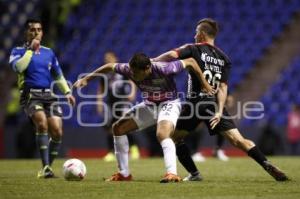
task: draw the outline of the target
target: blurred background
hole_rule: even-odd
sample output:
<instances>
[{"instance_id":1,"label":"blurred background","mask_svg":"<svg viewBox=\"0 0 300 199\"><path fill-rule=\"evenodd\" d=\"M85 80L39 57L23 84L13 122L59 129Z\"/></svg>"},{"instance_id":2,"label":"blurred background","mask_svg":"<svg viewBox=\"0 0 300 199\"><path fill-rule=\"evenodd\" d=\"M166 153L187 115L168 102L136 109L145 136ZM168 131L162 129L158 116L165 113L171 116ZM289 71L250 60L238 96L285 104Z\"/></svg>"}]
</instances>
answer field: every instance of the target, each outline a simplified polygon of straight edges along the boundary
<instances>
[{"instance_id":1,"label":"blurred background","mask_svg":"<svg viewBox=\"0 0 300 199\"><path fill-rule=\"evenodd\" d=\"M229 91L235 100L235 105L229 110L233 115L238 112L237 103L244 104L250 101L258 101L264 104L264 118L257 120L242 118L236 121L243 134L256 142L267 155L299 155L300 131L300 116L299 112L300 96L300 0L294 0L110 0L4 0L0 0L0 123L0 158L31 158L37 156L34 140L34 130L19 106L19 94L16 84L16 75L8 64L10 52L13 47L22 45L24 37L23 25L28 18L39 18L43 21L44 35L43 45L53 48L63 69L66 79L73 82L77 79L79 74L91 71L104 62L104 54L108 51L113 51L121 62L127 62L133 53L142 51L152 58L166 51L194 41L195 28L198 20L205 17L211 17L219 22L220 30L216 43L231 59L233 64L229 81ZM60 156L65 157L104 157L108 151L105 136L107 129L100 127L82 127L78 122L77 109L73 109L72 118L64 120L64 136ZM135 133L141 157L146 157L152 155L160 155L160 146L156 143L154 129L148 129L146 134ZM80 110L82 123L99 123L104 119L98 112L95 104L85 106ZM214 142L205 131L201 137L201 150L204 154L209 155ZM89 94L97 94L99 82L95 81L85 90ZM224 149L229 156L241 155L242 153L233 149L226 143ZM74 92L78 103L83 101L96 102L97 98L82 99ZM64 106L65 115L69 114L71 110ZM177 82L185 81L184 74ZM289 117L290 113L295 113L296 117ZM294 126L293 132L288 131Z\"/></svg>"}]
</instances>

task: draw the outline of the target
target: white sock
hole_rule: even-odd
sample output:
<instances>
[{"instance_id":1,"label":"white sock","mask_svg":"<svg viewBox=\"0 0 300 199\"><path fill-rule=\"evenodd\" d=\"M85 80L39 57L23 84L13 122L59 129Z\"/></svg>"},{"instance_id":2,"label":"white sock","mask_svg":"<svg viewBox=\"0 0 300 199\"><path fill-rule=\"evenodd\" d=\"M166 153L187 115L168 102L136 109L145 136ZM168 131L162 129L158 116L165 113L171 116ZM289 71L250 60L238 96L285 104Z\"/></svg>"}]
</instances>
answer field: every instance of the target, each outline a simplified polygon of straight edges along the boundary
<instances>
[{"instance_id":1,"label":"white sock","mask_svg":"<svg viewBox=\"0 0 300 199\"><path fill-rule=\"evenodd\" d=\"M130 174L128 160L129 145L127 136L125 135L121 136L113 136L114 138L114 147L115 153L118 163L119 172L125 177L129 176Z\"/></svg>"},{"instance_id":2,"label":"white sock","mask_svg":"<svg viewBox=\"0 0 300 199\"><path fill-rule=\"evenodd\" d=\"M165 168L166 166L167 173L171 173L177 175L176 155L176 150L175 145L172 139L171 138L167 138L160 142L162 147L164 156Z\"/></svg>"}]
</instances>

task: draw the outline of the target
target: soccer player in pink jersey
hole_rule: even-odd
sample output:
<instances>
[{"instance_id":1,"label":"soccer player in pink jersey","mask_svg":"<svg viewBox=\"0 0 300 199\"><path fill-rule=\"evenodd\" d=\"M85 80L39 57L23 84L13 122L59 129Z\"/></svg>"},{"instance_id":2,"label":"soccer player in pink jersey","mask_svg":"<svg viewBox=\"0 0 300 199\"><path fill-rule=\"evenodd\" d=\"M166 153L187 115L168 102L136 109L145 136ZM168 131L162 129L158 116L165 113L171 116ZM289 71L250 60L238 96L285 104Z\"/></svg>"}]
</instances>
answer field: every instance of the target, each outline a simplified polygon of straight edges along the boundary
<instances>
[{"instance_id":1,"label":"soccer player in pink jersey","mask_svg":"<svg viewBox=\"0 0 300 199\"><path fill-rule=\"evenodd\" d=\"M181 111L181 102L178 96L174 76L185 69L191 69L202 83L203 90L212 94L215 92L206 81L196 61L192 58L170 62L151 62L150 58L141 53L137 53L131 58L129 63L111 63L105 64L83 78L74 83L74 88L81 88L87 85L90 80L94 78L98 74L113 72L118 73L133 81L141 91L143 96L143 102L134 106L123 116L113 124L114 146L116 158L117 158L119 171L106 180L109 181L129 181L133 179L129 169L128 156L129 146L126 134L152 126L157 124L157 131L156 129L157 138L161 145L163 151L166 173L164 177L160 182L164 183L181 181L181 178L177 175L176 156L175 144L171 138Z\"/></svg>"}]
</instances>

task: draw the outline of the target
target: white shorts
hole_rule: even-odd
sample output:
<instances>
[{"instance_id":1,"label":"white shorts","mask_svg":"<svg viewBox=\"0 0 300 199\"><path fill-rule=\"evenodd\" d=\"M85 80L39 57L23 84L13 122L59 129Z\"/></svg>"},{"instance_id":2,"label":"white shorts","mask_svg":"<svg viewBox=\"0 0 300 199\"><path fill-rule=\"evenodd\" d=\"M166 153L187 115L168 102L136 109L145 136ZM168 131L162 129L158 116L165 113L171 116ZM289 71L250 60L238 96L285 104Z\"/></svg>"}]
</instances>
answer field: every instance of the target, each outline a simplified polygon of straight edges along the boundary
<instances>
[{"instance_id":1,"label":"white shorts","mask_svg":"<svg viewBox=\"0 0 300 199\"><path fill-rule=\"evenodd\" d=\"M175 100L163 102L159 105L154 104L150 104L143 102L138 104L133 107L125 114L127 118L132 118L136 123L140 131L141 130L151 126L158 124L159 122L164 120L172 122L175 129L181 110L181 102L179 98Z\"/></svg>"}]
</instances>

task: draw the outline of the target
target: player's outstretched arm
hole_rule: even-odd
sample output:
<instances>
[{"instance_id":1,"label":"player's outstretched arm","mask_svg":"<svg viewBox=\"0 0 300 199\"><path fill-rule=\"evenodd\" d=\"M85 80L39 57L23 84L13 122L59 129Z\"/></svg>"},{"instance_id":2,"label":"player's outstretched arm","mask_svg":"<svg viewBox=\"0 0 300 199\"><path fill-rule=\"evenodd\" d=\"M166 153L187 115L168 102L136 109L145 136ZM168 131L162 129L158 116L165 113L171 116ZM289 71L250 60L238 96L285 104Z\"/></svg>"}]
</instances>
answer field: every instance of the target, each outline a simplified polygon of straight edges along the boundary
<instances>
[{"instance_id":1,"label":"player's outstretched arm","mask_svg":"<svg viewBox=\"0 0 300 199\"><path fill-rule=\"evenodd\" d=\"M187 58L189 59L185 59L181 60L185 65L186 68L193 71L195 73L199 80L202 83L204 91L211 95L214 95L216 92L209 84L206 80L204 76L200 67L194 58Z\"/></svg>"},{"instance_id":2,"label":"player's outstretched arm","mask_svg":"<svg viewBox=\"0 0 300 199\"><path fill-rule=\"evenodd\" d=\"M157 62L159 61L164 62L168 62L173 61L177 59L178 59L178 55L176 51L172 50L170 51L169 51L160 55L157 57L152 59L152 61Z\"/></svg>"},{"instance_id":3,"label":"player's outstretched arm","mask_svg":"<svg viewBox=\"0 0 300 199\"><path fill-rule=\"evenodd\" d=\"M114 67L115 63L109 63L102 66L101 66L92 72L90 73L86 76L76 81L73 85L74 88L81 88L86 86L90 80L94 79L96 76L97 78L96 74L103 74L107 73L112 72L114 71Z\"/></svg>"}]
</instances>

